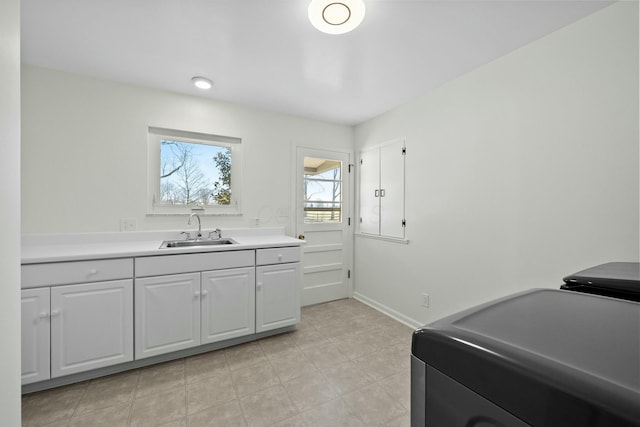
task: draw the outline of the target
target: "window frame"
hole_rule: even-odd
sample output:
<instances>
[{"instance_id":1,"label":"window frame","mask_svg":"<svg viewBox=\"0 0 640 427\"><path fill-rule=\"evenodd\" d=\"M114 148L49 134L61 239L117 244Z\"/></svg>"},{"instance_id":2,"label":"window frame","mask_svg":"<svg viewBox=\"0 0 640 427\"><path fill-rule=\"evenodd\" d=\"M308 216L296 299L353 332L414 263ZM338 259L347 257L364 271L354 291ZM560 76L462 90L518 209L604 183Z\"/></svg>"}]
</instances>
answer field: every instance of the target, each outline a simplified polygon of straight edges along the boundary
<instances>
[{"instance_id":1,"label":"window frame","mask_svg":"<svg viewBox=\"0 0 640 427\"><path fill-rule=\"evenodd\" d=\"M242 215L241 208L241 186L242 171L241 142L240 138L155 127L149 126L148 131L147 174L147 215L183 215L195 212L206 215ZM160 164L161 140L171 140L180 142L228 147L231 151L231 203L227 205L205 205L197 203L179 205L160 203Z\"/></svg>"},{"instance_id":2,"label":"window frame","mask_svg":"<svg viewBox=\"0 0 640 427\"><path fill-rule=\"evenodd\" d=\"M303 210L305 213L303 216L303 220L304 224L342 223L344 219L343 210L343 206L344 202L343 197L344 173L344 166L343 162L337 162L339 163L336 167L320 172L314 175L320 175L325 172L338 169L340 174L338 179L322 178L313 178L314 174L303 172L303 182L310 182L338 183L340 187L339 200L311 200L305 199L306 194L303 195ZM329 212L337 212L339 219L336 220L308 221L306 211ZM306 203L313 203L334 205L332 207L307 207ZM304 184L303 189L308 188Z\"/></svg>"}]
</instances>

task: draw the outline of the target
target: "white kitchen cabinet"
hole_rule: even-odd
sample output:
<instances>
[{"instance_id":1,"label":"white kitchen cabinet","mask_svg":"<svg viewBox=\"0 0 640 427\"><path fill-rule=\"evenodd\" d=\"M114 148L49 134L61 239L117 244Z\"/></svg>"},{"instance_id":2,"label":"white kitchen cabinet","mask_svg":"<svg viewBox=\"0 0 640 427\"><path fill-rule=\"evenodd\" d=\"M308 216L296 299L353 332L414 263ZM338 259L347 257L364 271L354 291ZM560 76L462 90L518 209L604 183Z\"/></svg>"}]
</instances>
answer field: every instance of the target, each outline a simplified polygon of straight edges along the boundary
<instances>
[{"instance_id":1,"label":"white kitchen cabinet","mask_svg":"<svg viewBox=\"0 0 640 427\"><path fill-rule=\"evenodd\" d=\"M300 261L300 247L290 248L258 249L256 257L258 264L272 264L270 265L257 265L256 270L256 332L261 332L297 324L300 319L300 263L290 261Z\"/></svg>"},{"instance_id":2,"label":"white kitchen cabinet","mask_svg":"<svg viewBox=\"0 0 640 427\"><path fill-rule=\"evenodd\" d=\"M403 239L405 235L405 164L406 150L404 140L400 139L369 150L362 151L360 155L360 204L359 208L360 214L359 231L362 233Z\"/></svg>"},{"instance_id":3,"label":"white kitchen cabinet","mask_svg":"<svg viewBox=\"0 0 640 427\"><path fill-rule=\"evenodd\" d=\"M244 268L210 271L201 273L201 344L209 343L251 334L255 332L255 268Z\"/></svg>"},{"instance_id":4,"label":"white kitchen cabinet","mask_svg":"<svg viewBox=\"0 0 640 427\"><path fill-rule=\"evenodd\" d=\"M22 384L28 384L49 379L50 375L50 289L46 287L33 289L22 290L21 295L21 358Z\"/></svg>"},{"instance_id":5,"label":"white kitchen cabinet","mask_svg":"<svg viewBox=\"0 0 640 427\"><path fill-rule=\"evenodd\" d=\"M139 359L166 353L196 346L200 344L200 272L196 273L136 278L135 287L135 358Z\"/></svg>"},{"instance_id":6,"label":"white kitchen cabinet","mask_svg":"<svg viewBox=\"0 0 640 427\"><path fill-rule=\"evenodd\" d=\"M51 287L51 376L56 377L103 367L133 360L133 281L129 279L122 280Z\"/></svg>"}]
</instances>

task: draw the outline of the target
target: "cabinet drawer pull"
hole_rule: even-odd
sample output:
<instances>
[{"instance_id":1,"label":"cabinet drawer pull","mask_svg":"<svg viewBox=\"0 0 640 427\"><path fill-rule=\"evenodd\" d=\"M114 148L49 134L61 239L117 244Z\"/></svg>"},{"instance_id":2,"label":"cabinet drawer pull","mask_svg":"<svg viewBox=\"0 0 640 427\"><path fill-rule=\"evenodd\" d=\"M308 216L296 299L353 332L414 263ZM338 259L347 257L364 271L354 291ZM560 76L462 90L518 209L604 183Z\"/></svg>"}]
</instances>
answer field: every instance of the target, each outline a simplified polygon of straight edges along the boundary
<instances>
[{"instance_id":1,"label":"cabinet drawer pull","mask_svg":"<svg viewBox=\"0 0 640 427\"><path fill-rule=\"evenodd\" d=\"M99 272L98 271L97 269L93 269L89 270L88 274L91 275L95 275Z\"/></svg>"},{"instance_id":2,"label":"cabinet drawer pull","mask_svg":"<svg viewBox=\"0 0 640 427\"><path fill-rule=\"evenodd\" d=\"M257 282L257 285L256 283L257 290L260 290L262 287L262 282Z\"/></svg>"},{"instance_id":3,"label":"cabinet drawer pull","mask_svg":"<svg viewBox=\"0 0 640 427\"><path fill-rule=\"evenodd\" d=\"M201 294L202 294L203 297L208 295L208 291L207 290L203 290Z\"/></svg>"},{"instance_id":4,"label":"cabinet drawer pull","mask_svg":"<svg viewBox=\"0 0 640 427\"><path fill-rule=\"evenodd\" d=\"M200 292L198 291L197 290L194 294L194 298L198 298L200 296Z\"/></svg>"},{"instance_id":5,"label":"cabinet drawer pull","mask_svg":"<svg viewBox=\"0 0 640 427\"><path fill-rule=\"evenodd\" d=\"M60 311L58 310L53 310L52 309L50 317L51 316L52 317L56 317L60 315Z\"/></svg>"},{"instance_id":6,"label":"cabinet drawer pull","mask_svg":"<svg viewBox=\"0 0 640 427\"><path fill-rule=\"evenodd\" d=\"M49 313L45 311L44 311L39 314L39 318L44 319L49 317Z\"/></svg>"}]
</instances>

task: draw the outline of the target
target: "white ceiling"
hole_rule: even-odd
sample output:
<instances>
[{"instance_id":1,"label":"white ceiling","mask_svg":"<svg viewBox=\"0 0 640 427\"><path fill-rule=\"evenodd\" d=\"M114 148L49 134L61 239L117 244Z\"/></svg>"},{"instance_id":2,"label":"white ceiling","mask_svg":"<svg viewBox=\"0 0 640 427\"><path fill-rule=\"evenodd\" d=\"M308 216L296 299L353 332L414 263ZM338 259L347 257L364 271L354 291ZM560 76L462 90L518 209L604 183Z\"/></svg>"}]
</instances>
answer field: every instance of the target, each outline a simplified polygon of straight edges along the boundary
<instances>
[{"instance_id":1,"label":"white ceiling","mask_svg":"<svg viewBox=\"0 0 640 427\"><path fill-rule=\"evenodd\" d=\"M342 35L329 35L318 32L307 19L308 0L22 0L22 58L25 63L118 81L200 96L337 123L356 124L380 114L421 94L608 5L608 1L523 0L499 1L365 0L367 11L362 25L353 32ZM206 76L214 81L213 89L205 93L194 88L189 80L194 76Z\"/></svg>"}]
</instances>

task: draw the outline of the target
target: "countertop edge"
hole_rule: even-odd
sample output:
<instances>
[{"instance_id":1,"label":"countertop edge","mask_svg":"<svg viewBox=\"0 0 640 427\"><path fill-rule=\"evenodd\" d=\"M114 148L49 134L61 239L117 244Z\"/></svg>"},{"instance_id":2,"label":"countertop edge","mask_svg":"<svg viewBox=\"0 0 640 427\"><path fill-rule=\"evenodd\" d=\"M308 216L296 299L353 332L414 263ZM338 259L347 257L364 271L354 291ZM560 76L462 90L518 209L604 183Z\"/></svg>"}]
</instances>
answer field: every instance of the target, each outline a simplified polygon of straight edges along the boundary
<instances>
[{"instance_id":1,"label":"countertop edge","mask_svg":"<svg viewBox=\"0 0 640 427\"><path fill-rule=\"evenodd\" d=\"M241 232L239 233L228 233L227 236L235 240L238 244L219 246L175 248L160 249L163 240L148 240L144 241L138 240L113 241L108 239L104 241L80 242L62 242L58 244L30 244L22 247L21 260L21 265L76 261L141 257L197 253L220 252L298 246L304 245L305 241L277 233L270 234L260 233L254 234Z\"/></svg>"}]
</instances>

